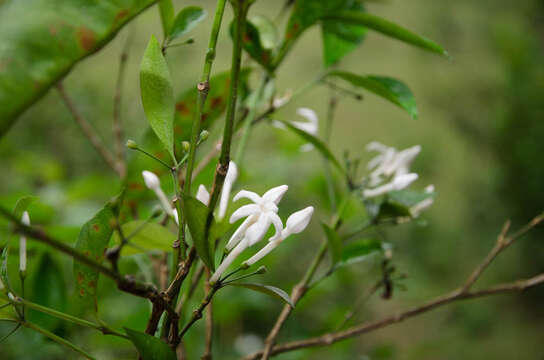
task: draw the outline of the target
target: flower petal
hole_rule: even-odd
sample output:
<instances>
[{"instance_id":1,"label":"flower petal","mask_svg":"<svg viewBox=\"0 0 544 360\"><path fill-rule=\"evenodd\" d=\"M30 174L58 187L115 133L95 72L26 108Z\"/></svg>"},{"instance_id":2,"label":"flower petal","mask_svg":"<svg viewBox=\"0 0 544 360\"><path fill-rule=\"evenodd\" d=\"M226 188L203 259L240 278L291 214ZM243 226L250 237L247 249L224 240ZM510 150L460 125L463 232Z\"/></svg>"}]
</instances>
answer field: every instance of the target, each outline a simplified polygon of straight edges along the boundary
<instances>
[{"instance_id":1,"label":"flower petal","mask_svg":"<svg viewBox=\"0 0 544 360\"><path fill-rule=\"evenodd\" d=\"M274 212L267 212L267 215L270 217L271 221L275 228L275 233L272 237L268 239L269 242L276 241L276 240L281 238L281 234L283 229L283 224L281 218Z\"/></svg>"},{"instance_id":2,"label":"flower petal","mask_svg":"<svg viewBox=\"0 0 544 360\"><path fill-rule=\"evenodd\" d=\"M278 204L281 200L283 196L288 189L288 185L280 185L269 190L263 194L262 199L266 202L272 202L276 204Z\"/></svg>"},{"instance_id":3,"label":"flower petal","mask_svg":"<svg viewBox=\"0 0 544 360\"><path fill-rule=\"evenodd\" d=\"M210 198L210 194L209 193L204 185L200 184L196 195L196 199L200 201L207 206L209 205Z\"/></svg>"},{"instance_id":4,"label":"flower petal","mask_svg":"<svg viewBox=\"0 0 544 360\"><path fill-rule=\"evenodd\" d=\"M267 231L271 223L270 217L266 213L260 215L258 220L246 230L246 237L249 243L248 247L251 246L258 242L263 238Z\"/></svg>"},{"instance_id":5,"label":"flower petal","mask_svg":"<svg viewBox=\"0 0 544 360\"><path fill-rule=\"evenodd\" d=\"M318 117L315 111L309 108L301 107L303 108L298 108L296 112L298 115L303 117L309 121L307 122L309 122L316 125L318 124Z\"/></svg>"},{"instance_id":6,"label":"flower petal","mask_svg":"<svg viewBox=\"0 0 544 360\"><path fill-rule=\"evenodd\" d=\"M247 229L251 225L258 219L258 215L251 215L241 224L233 234L229 240L225 248L228 251L232 250L244 237Z\"/></svg>"},{"instance_id":7,"label":"flower petal","mask_svg":"<svg viewBox=\"0 0 544 360\"><path fill-rule=\"evenodd\" d=\"M242 190L236 194L233 199L233 201L236 201L242 198L246 198L258 204L261 202L261 197L257 194L254 192L249 191L245 190Z\"/></svg>"},{"instance_id":8,"label":"flower petal","mask_svg":"<svg viewBox=\"0 0 544 360\"><path fill-rule=\"evenodd\" d=\"M280 244L280 241L272 241L270 242L269 242L259 251L249 259L243 263L249 266L250 266L260 260L269 253Z\"/></svg>"},{"instance_id":9,"label":"flower petal","mask_svg":"<svg viewBox=\"0 0 544 360\"><path fill-rule=\"evenodd\" d=\"M260 212L260 206L255 204L249 204L240 207L231 215L230 220L229 220L231 224L237 221L242 218L246 217L250 215L255 214Z\"/></svg>"}]
</instances>

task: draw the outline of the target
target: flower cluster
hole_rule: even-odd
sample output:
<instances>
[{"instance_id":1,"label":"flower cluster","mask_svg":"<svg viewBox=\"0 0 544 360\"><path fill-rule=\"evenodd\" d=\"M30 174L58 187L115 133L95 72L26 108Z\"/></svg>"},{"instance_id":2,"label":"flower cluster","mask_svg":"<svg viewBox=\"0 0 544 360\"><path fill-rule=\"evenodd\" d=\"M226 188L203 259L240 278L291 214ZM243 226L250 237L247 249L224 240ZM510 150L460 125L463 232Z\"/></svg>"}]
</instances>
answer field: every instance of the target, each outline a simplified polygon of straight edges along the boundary
<instances>
[{"instance_id":1,"label":"flower cluster","mask_svg":"<svg viewBox=\"0 0 544 360\"><path fill-rule=\"evenodd\" d=\"M249 267L261 259L269 253L290 235L302 232L306 228L310 221L314 210L311 206L294 213L287 219L285 228L278 214L278 205L288 188L287 184L270 189L261 196L253 192L245 190L240 191L233 199L233 202L245 197L254 203L242 206L233 213L230 218L230 223L234 223L242 218L246 218L233 234L227 244L225 250L227 255L210 279L210 283L216 283L224 272L244 250L254 245L263 239L270 226L273 225L275 229L275 234L268 239L268 244L263 247L260 251L247 260L243 262L242 267Z\"/></svg>"},{"instance_id":2,"label":"flower cluster","mask_svg":"<svg viewBox=\"0 0 544 360\"><path fill-rule=\"evenodd\" d=\"M367 186L363 191L364 198L374 198L391 192L405 189L418 179L418 174L410 171L410 166L414 160L421 151L421 145L416 145L400 151L393 147L389 147L379 142L371 142L366 146L367 151L374 151L380 153L370 160L367 166L371 172L368 178L368 182ZM430 197L411 207L410 211L413 217L417 217L421 212L431 206L434 198ZM425 193L430 194L434 193L434 186L430 185L425 188Z\"/></svg>"}]
</instances>

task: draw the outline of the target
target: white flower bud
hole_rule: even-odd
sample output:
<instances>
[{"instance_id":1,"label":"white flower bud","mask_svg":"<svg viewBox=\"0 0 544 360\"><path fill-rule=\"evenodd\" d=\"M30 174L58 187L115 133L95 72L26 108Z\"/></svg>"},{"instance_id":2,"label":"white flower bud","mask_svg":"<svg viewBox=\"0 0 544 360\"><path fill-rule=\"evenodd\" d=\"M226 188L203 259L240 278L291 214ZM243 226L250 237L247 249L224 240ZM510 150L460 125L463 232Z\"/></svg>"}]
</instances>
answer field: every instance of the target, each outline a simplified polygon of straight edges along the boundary
<instances>
[{"instance_id":1,"label":"white flower bud","mask_svg":"<svg viewBox=\"0 0 544 360\"><path fill-rule=\"evenodd\" d=\"M210 195L205 186L201 184L198 189L196 196L197 201L198 200L207 206L209 205L210 197Z\"/></svg>"},{"instance_id":2,"label":"white flower bud","mask_svg":"<svg viewBox=\"0 0 544 360\"><path fill-rule=\"evenodd\" d=\"M173 215L174 220L178 226L179 224L179 218L178 213L176 208L172 209Z\"/></svg>"},{"instance_id":3,"label":"white flower bud","mask_svg":"<svg viewBox=\"0 0 544 360\"><path fill-rule=\"evenodd\" d=\"M312 217L314 211L314 207L310 206L302 210L296 212L290 215L286 222L286 226L282 232L282 239L284 239L290 235L299 233L303 231L308 225Z\"/></svg>"},{"instance_id":4,"label":"white flower bud","mask_svg":"<svg viewBox=\"0 0 544 360\"><path fill-rule=\"evenodd\" d=\"M160 186L160 181L157 175L147 170L142 172L142 176L143 176L146 187L154 191L162 206L166 213L170 216L174 216L172 206L165 194L162 190Z\"/></svg>"},{"instance_id":5,"label":"white flower bud","mask_svg":"<svg viewBox=\"0 0 544 360\"><path fill-rule=\"evenodd\" d=\"M238 175L238 171L237 166L233 161L230 161L228 170L225 179L221 195L219 207L218 216L217 215L218 220L222 220L225 216L228 205L228 202L232 188L234 183L237 179Z\"/></svg>"},{"instance_id":6,"label":"white flower bud","mask_svg":"<svg viewBox=\"0 0 544 360\"><path fill-rule=\"evenodd\" d=\"M19 269L22 273L26 271L27 260L26 241L27 243L26 235L25 237L24 235L20 237L19 254ZM29 226L30 224L30 220L29 215L27 211L25 211L22 215L21 222L25 225Z\"/></svg>"},{"instance_id":7,"label":"white flower bud","mask_svg":"<svg viewBox=\"0 0 544 360\"><path fill-rule=\"evenodd\" d=\"M160 181L157 175L152 172L146 170L142 172L142 174L146 187L152 190L156 190L156 189L160 188Z\"/></svg>"}]
</instances>

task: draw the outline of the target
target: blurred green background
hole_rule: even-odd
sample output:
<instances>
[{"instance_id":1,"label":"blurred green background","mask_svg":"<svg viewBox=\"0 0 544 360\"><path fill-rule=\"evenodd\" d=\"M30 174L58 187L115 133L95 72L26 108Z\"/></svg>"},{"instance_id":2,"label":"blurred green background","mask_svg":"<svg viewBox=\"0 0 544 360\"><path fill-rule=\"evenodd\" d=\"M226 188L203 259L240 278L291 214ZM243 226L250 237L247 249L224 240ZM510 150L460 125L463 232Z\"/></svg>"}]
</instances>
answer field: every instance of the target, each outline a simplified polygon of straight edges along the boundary
<instances>
[{"instance_id":1,"label":"blurred green background","mask_svg":"<svg viewBox=\"0 0 544 360\"><path fill-rule=\"evenodd\" d=\"M388 302L376 296L363 307L355 321L365 321L400 310L458 286L492 246L503 222L510 217L516 229L544 209L544 167L541 159L544 148L544 2L536 0L509 1L503 0L417 1L368 2L368 11L396 22L445 46L452 60L438 57L370 32L362 46L345 58L339 67L360 74L388 75L405 81L416 95L420 116L417 120L373 95L365 94L363 101L341 98L331 138L332 147L338 156L345 150L365 161L370 158L363 147L373 139L401 149L419 143L424 148L413 167L420 175L416 187L434 183L438 193L435 204L424 216L425 224L412 224L385 230L379 234L395 245L394 256L399 272L407 273L406 291L396 291ZM101 161L80 132L54 89L25 113L0 142L0 203L11 207L19 196L32 193L41 199L29 209L35 223L61 225L65 236L77 236L78 228L120 189L117 178ZM544 288L523 293L456 304L382 330L328 347L288 353L277 358L286 359L544 359L542 348L544 337ZM310 204L319 208L308 232L287 242L264 262L270 270L263 281L290 290L318 248L320 231L318 219L326 219L327 205L321 160L317 152L301 153L294 151L298 145L282 138L282 132L266 124L254 128L238 188L261 190L286 182L291 187L285 198L285 212ZM78 64L64 81L66 89L109 146L112 142L111 118L118 59L129 32L133 36L124 91L122 117L128 138L138 139L147 127L139 95L138 67L150 34L161 35L158 11L153 6L125 28L103 50ZM377 265L368 264L336 273L301 302L280 335L279 341L300 339L334 329L359 294L376 281ZM228 289L218 295L215 305L217 330L214 351L217 359L234 359L259 347L282 306L277 301L246 291ZM37 245L30 250L30 296L74 312L71 296L63 300L62 293L72 294L71 262ZM482 280L482 285L534 275L544 270L543 230L538 230L501 256ZM322 69L320 30L314 28L306 33L281 67L276 81L279 93L302 86ZM167 55L177 94L195 85L200 72L211 22L210 15L194 34L195 44L170 49ZM131 343L42 318L36 319L102 359L135 358ZM143 329L150 310L146 302L111 290L115 286L102 278L102 317L114 325ZM1 359L73 359L76 355L23 328L0 345ZM324 119L329 95L326 86L311 91L277 114L281 119L296 120L295 109L301 106L313 108ZM231 42L226 31L222 30L214 73L229 69ZM198 358L203 348L202 323L188 335L189 359ZM283 2L257 1L250 13L275 16ZM213 13L214 1L203 1L198 4ZM0 236L8 237L7 224L0 223ZM0 337L10 329L0 322ZM175 1L177 9L194 3ZM227 8L227 25L233 13Z\"/></svg>"}]
</instances>

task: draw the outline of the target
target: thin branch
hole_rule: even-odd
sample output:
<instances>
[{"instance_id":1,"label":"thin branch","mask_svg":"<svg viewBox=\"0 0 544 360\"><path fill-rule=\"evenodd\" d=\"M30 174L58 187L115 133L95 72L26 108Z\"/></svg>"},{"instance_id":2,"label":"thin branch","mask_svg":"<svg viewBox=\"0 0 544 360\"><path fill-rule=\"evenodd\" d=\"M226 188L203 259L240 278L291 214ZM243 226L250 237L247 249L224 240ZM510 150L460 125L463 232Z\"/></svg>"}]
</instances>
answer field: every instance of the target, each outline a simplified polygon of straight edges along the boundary
<instances>
[{"instance_id":1,"label":"thin branch","mask_svg":"<svg viewBox=\"0 0 544 360\"><path fill-rule=\"evenodd\" d=\"M206 310L205 337L205 350L203 356L200 358L203 360L212 360L212 355L213 333L213 303L211 300L210 303L207 307ZM211 275L210 270L206 267L206 281L205 290L207 294L212 290L209 283L209 279Z\"/></svg>"},{"instance_id":2,"label":"thin branch","mask_svg":"<svg viewBox=\"0 0 544 360\"><path fill-rule=\"evenodd\" d=\"M490 287L486 289L471 292L470 289L480 276L501 251L523 236L529 231L544 221L544 214L536 217L530 222L512 235L508 236L509 222L506 223L498 237L497 244L489 253L481 264L477 266L462 286L446 295L440 296L424 304L412 308L404 312L375 321L361 324L342 331L329 333L313 338L268 347L271 342L272 334L276 335L286 318L283 311L267 339L265 349L243 358L245 360L267 359L274 355L303 348L330 345L336 342L366 333L400 322L406 319L426 312L447 304L460 300L476 298L505 293L521 291L544 283L544 273L525 280L519 280Z\"/></svg>"},{"instance_id":3,"label":"thin branch","mask_svg":"<svg viewBox=\"0 0 544 360\"><path fill-rule=\"evenodd\" d=\"M471 299L512 292L520 292L544 283L544 274L539 275L525 280L520 280L503 284L477 291L473 291L464 293L461 288L446 295L434 299L422 305L410 309L404 312L376 321L370 322L355 326L343 331L330 333L304 340L291 342L274 346L270 355L275 355L300 349L314 347L330 345L340 341L374 331L403 321L407 319L435 309L459 300ZM263 352L258 352L243 358L243 360L258 360Z\"/></svg>"},{"instance_id":4,"label":"thin branch","mask_svg":"<svg viewBox=\"0 0 544 360\"><path fill-rule=\"evenodd\" d=\"M59 93L65 105L72 115L73 118L92 145L108 166L119 174L114 158L110 151L107 149L98 135L87 120L82 115L66 92L61 81L56 86Z\"/></svg>"},{"instance_id":5,"label":"thin branch","mask_svg":"<svg viewBox=\"0 0 544 360\"><path fill-rule=\"evenodd\" d=\"M182 297L178 303L176 307L176 311L178 315L182 313L181 312L183 306L186 302L190 300L196 289L204 272L205 267L202 263L197 270L195 275L193 275L193 278L190 286L188 290Z\"/></svg>"},{"instance_id":6,"label":"thin branch","mask_svg":"<svg viewBox=\"0 0 544 360\"><path fill-rule=\"evenodd\" d=\"M122 97L124 81L128 59L128 51L132 42L132 34L130 32L120 55L119 62L118 74L113 102L113 117L112 126L115 142L116 168L121 178L126 177L126 166L125 149L123 128L121 122Z\"/></svg>"}]
</instances>

